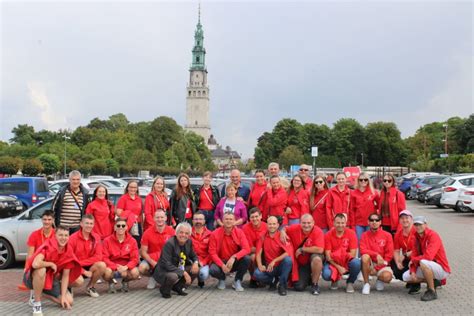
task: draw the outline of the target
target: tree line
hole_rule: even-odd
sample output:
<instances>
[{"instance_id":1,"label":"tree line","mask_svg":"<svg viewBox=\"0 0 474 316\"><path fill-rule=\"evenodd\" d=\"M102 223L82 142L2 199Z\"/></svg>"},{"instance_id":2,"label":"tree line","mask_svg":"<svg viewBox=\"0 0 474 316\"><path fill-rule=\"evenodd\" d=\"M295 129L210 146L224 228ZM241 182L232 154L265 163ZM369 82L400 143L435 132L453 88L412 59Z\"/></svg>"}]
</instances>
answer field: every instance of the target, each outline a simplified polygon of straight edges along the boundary
<instances>
[{"instance_id":1,"label":"tree line","mask_svg":"<svg viewBox=\"0 0 474 316\"><path fill-rule=\"evenodd\" d=\"M474 113L467 118L453 117L444 122L434 122L421 126L413 136L403 139L399 130L394 122L373 122L363 126L353 118L343 118L337 121L332 127L310 123L302 124L296 120L287 118L279 120L271 132L264 132L258 139L255 151L255 163L257 167L264 168L272 161L278 161L283 169L288 169L290 165L305 163L311 164L313 160L311 156L311 146L318 146L317 167L332 167L339 168L351 165L380 166L409 166L416 170L444 172L474 172ZM440 154L444 154L446 139L449 157L441 159Z\"/></svg>"},{"instance_id":2,"label":"tree line","mask_svg":"<svg viewBox=\"0 0 474 316\"><path fill-rule=\"evenodd\" d=\"M106 120L95 118L90 121L88 125L79 127L74 130L60 130L56 132L45 130L36 131L33 127L26 124L20 124L12 130L13 136L9 144L5 142L0 142L0 173L15 174L20 168L23 174L30 175L58 173L64 171L64 155L66 147L66 172L76 169L80 170L83 174L126 175L136 174L140 170L148 170L153 174L177 174L182 170L192 173L215 169L211 159L211 155L202 137L191 132L187 132L172 119L164 116L160 116L149 122L130 123L124 114L119 113L111 116Z\"/></svg>"}]
</instances>

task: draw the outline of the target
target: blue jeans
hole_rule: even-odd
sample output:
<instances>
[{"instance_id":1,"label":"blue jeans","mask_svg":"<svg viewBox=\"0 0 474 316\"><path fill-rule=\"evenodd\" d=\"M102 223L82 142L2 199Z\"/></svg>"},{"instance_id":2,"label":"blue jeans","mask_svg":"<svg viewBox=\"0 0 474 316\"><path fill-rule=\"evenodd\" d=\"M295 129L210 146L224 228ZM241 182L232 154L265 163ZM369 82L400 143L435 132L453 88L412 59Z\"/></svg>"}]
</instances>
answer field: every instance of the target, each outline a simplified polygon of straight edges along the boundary
<instances>
[{"instance_id":1,"label":"blue jeans","mask_svg":"<svg viewBox=\"0 0 474 316\"><path fill-rule=\"evenodd\" d=\"M208 279L209 277L209 265L204 265L206 266L202 266L199 270L198 280L200 281L204 281Z\"/></svg>"},{"instance_id":2,"label":"blue jeans","mask_svg":"<svg viewBox=\"0 0 474 316\"><path fill-rule=\"evenodd\" d=\"M360 242L361 237L363 233L369 230L369 226L362 226L356 225L356 233L358 241Z\"/></svg>"},{"instance_id":3,"label":"blue jeans","mask_svg":"<svg viewBox=\"0 0 474 316\"><path fill-rule=\"evenodd\" d=\"M289 219L288 222L288 226L295 225L300 223L300 219Z\"/></svg>"},{"instance_id":4,"label":"blue jeans","mask_svg":"<svg viewBox=\"0 0 474 316\"><path fill-rule=\"evenodd\" d=\"M282 260L278 266L274 268L272 272L262 272L257 268L254 273L254 277L256 281L261 282L265 284L271 284L275 278L279 278L280 284L285 287L287 286L288 278L292 268L292 263L291 258L288 256Z\"/></svg>"},{"instance_id":5,"label":"blue jeans","mask_svg":"<svg viewBox=\"0 0 474 316\"><path fill-rule=\"evenodd\" d=\"M216 211L199 210L199 211L203 213L205 217L206 225L207 229L211 230L212 232L215 228L214 224L215 220L214 218L215 212Z\"/></svg>"},{"instance_id":6,"label":"blue jeans","mask_svg":"<svg viewBox=\"0 0 474 316\"><path fill-rule=\"evenodd\" d=\"M361 262L359 258L353 258L349 263L349 276L347 280L347 283L354 283L357 279L358 274L361 270ZM330 264L326 263L323 268L322 275L323 279L327 281L330 281L332 272L330 268Z\"/></svg>"}]
</instances>

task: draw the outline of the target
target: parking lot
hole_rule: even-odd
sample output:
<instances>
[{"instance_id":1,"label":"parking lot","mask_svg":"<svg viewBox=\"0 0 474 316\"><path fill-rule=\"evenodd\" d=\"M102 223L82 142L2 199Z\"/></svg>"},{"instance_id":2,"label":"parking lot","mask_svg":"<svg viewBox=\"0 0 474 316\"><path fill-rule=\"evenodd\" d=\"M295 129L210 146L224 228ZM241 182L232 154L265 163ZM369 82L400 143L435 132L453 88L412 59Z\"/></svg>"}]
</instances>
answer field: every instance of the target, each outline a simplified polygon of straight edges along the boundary
<instances>
[{"instance_id":1,"label":"parking lot","mask_svg":"<svg viewBox=\"0 0 474 316\"><path fill-rule=\"evenodd\" d=\"M362 285L359 281L355 283L356 294L346 294L342 285L338 291L329 291L329 283L321 281L322 293L318 296L312 296L309 292L305 293L288 292L288 296L282 297L265 289L247 289L241 293L235 293L227 280L228 290L222 291L216 289L214 280L209 281L203 290L194 285L188 291L189 295L185 297L175 296L168 300L162 299L157 290L146 290L147 277L132 284L130 293L107 294L105 285L98 285L100 297L95 299L85 295L81 289L75 291L75 303L71 311L66 312L47 300L43 305L43 314L48 315L102 315L125 314L141 315L162 314L196 314L200 315L219 314L342 314L382 314L386 315L399 314L446 314L455 315L472 314L473 309L474 277L474 240L473 236L474 220L474 213L457 213L450 209L441 209L434 207L427 207L415 201L408 201L407 206L414 214L427 216L429 225L441 234L453 273L449 278L446 286L438 291L438 300L431 302L421 302L419 295L409 296L402 282L393 282L382 292L372 291L368 297L360 293ZM22 274L22 264L17 264L16 268L0 271L0 308L2 315L24 315L31 314L31 310L27 303L28 293L17 290Z\"/></svg>"}]
</instances>

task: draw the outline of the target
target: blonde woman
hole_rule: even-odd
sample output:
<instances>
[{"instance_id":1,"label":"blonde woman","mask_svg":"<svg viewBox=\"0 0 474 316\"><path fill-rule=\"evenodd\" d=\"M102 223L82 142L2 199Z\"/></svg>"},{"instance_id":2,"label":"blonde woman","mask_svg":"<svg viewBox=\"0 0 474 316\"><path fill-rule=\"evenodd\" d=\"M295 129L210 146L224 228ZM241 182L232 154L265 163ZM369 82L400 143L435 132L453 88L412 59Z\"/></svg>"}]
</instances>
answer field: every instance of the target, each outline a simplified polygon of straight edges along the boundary
<instances>
[{"instance_id":1,"label":"blonde woman","mask_svg":"<svg viewBox=\"0 0 474 316\"><path fill-rule=\"evenodd\" d=\"M355 185L355 189L352 193L351 198L351 211L350 213L351 221L355 227L357 237L359 241L363 232L369 230L367 219L370 215L377 212L379 197L378 192L374 189L372 181L367 173L361 173L359 176Z\"/></svg>"}]
</instances>

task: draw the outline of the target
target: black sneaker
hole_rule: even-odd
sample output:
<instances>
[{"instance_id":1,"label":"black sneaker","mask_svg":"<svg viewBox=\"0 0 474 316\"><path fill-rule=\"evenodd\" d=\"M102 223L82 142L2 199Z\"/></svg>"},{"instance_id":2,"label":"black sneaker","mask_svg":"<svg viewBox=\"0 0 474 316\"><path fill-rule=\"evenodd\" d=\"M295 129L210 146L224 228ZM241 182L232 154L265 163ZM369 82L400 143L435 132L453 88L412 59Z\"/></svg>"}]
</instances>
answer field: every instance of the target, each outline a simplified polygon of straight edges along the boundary
<instances>
[{"instance_id":1,"label":"black sneaker","mask_svg":"<svg viewBox=\"0 0 474 316\"><path fill-rule=\"evenodd\" d=\"M405 287L406 289L410 289L412 284L410 283L406 283Z\"/></svg>"},{"instance_id":2,"label":"black sneaker","mask_svg":"<svg viewBox=\"0 0 474 316\"><path fill-rule=\"evenodd\" d=\"M421 291L421 284L417 283L419 284L410 284L410 291L409 289L408 294L413 295L419 294Z\"/></svg>"},{"instance_id":3,"label":"black sneaker","mask_svg":"<svg viewBox=\"0 0 474 316\"><path fill-rule=\"evenodd\" d=\"M187 296L188 294L189 293L185 292L185 288L180 284L178 285L176 285L171 289L175 292L180 296Z\"/></svg>"},{"instance_id":4,"label":"black sneaker","mask_svg":"<svg viewBox=\"0 0 474 316\"><path fill-rule=\"evenodd\" d=\"M172 293L168 292L163 291L160 287L160 292L163 298L167 299L171 298L171 294Z\"/></svg>"},{"instance_id":5,"label":"black sneaker","mask_svg":"<svg viewBox=\"0 0 474 316\"><path fill-rule=\"evenodd\" d=\"M422 301L431 301L437 299L437 295L436 291L429 289L422 295L421 300Z\"/></svg>"},{"instance_id":6,"label":"black sneaker","mask_svg":"<svg viewBox=\"0 0 474 316\"><path fill-rule=\"evenodd\" d=\"M198 286L201 288L203 288L205 284L205 282L203 281L198 281Z\"/></svg>"},{"instance_id":7,"label":"black sneaker","mask_svg":"<svg viewBox=\"0 0 474 316\"><path fill-rule=\"evenodd\" d=\"M314 295L319 295L320 293L320 289L318 284L313 284L311 288L311 293Z\"/></svg>"},{"instance_id":8,"label":"black sneaker","mask_svg":"<svg viewBox=\"0 0 474 316\"><path fill-rule=\"evenodd\" d=\"M251 279L249 284L249 288L258 288L258 285L256 280Z\"/></svg>"},{"instance_id":9,"label":"black sneaker","mask_svg":"<svg viewBox=\"0 0 474 316\"><path fill-rule=\"evenodd\" d=\"M270 291L275 291L277 289L278 279L275 278L271 284L270 285L268 289Z\"/></svg>"},{"instance_id":10,"label":"black sneaker","mask_svg":"<svg viewBox=\"0 0 474 316\"><path fill-rule=\"evenodd\" d=\"M281 296L285 296L287 295L287 291L286 287L280 285L279 287L278 285L278 294Z\"/></svg>"}]
</instances>

